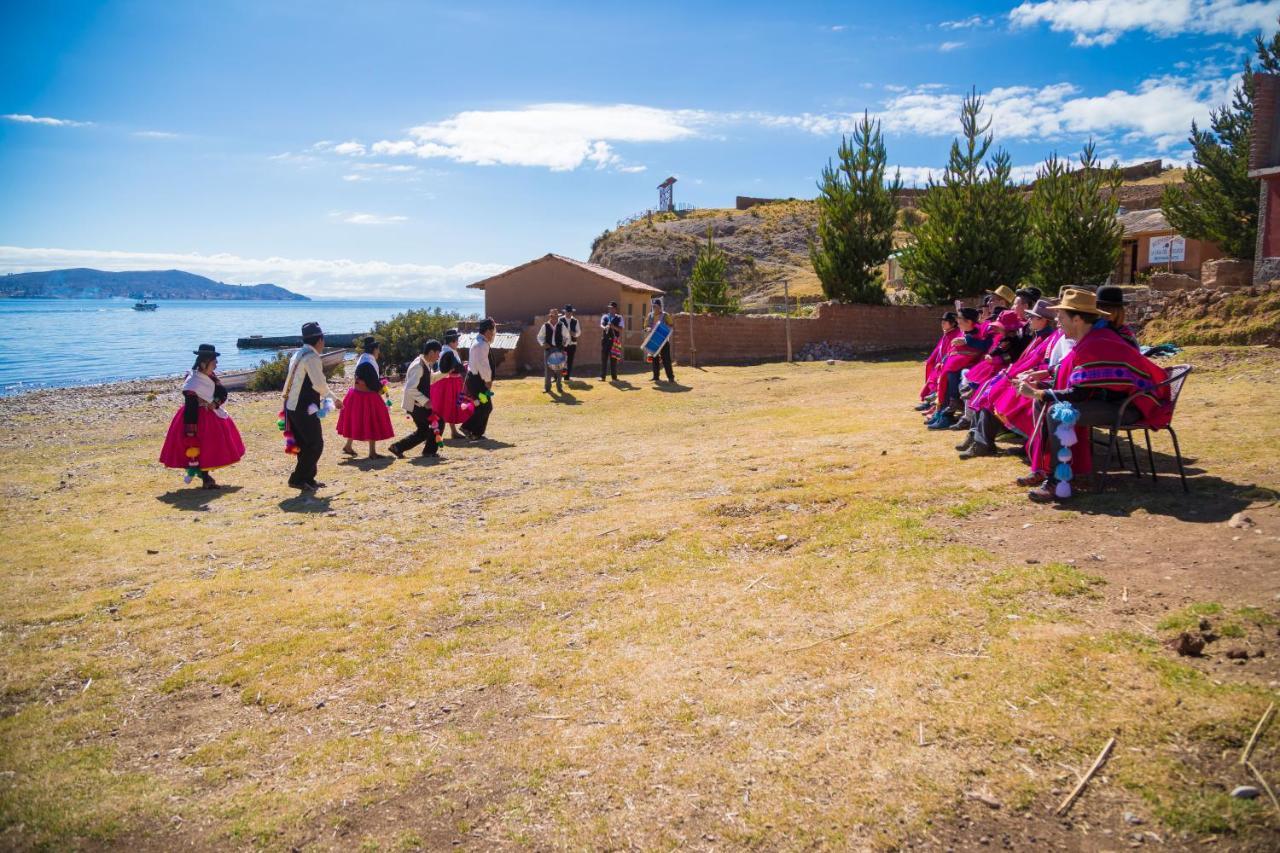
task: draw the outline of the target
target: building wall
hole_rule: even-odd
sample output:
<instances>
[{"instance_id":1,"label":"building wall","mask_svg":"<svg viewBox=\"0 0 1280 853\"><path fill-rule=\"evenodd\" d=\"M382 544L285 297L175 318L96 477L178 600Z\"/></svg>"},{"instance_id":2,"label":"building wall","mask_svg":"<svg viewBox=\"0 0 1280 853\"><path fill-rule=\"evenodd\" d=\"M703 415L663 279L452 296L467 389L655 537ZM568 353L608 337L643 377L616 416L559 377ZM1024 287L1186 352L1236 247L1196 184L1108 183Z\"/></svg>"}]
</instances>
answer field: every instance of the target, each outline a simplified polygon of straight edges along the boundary
<instances>
[{"instance_id":1,"label":"building wall","mask_svg":"<svg viewBox=\"0 0 1280 853\"><path fill-rule=\"evenodd\" d=\"M1223 257L1223 253L1214 243L1186 238L1186 246L1185 259L1171 264L1172 272L1185 274L1198 278L1203 262ZM1136 238L1138 258L1137 271L1168 271L1171 266L1167 263L1151 264L1149 259L1151 242L1152 237L1172 236L1177 232L1166 232L1140 235ZM1120 268L1124 274L1119 283L1128 283L1129 257L1127 252L1122 252Z\"/></svg>"},{"instance_id":2,"label":"building wall","mask_svg":"<svg viewBox=\"0 0 1280 853\"><path fill-rule=\"evenodd\" d=\"M500 322L517 322L527 324L535 317L544 316L550 307L571 304L580 312L602 314L610 301L619 301L622 315L626 315L626 303L634 304L637 313L647 300L645 294L626 290L617 282L555 259L545 259L485 285L485 314ZM635 321L638 325L643 319L642 314Z\"/></svg>"}]
</instances>

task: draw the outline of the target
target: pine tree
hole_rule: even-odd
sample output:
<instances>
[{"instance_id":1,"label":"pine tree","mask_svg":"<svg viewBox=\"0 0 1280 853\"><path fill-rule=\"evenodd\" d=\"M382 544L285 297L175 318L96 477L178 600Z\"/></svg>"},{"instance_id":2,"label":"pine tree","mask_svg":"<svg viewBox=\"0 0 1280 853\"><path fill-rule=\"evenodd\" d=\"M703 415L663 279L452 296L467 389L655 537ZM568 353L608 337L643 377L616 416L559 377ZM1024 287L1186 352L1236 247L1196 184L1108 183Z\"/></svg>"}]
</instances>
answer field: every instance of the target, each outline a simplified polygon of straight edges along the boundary
<instances>
[{"instance_id":1,"label":"pine tree","mask_svg":"<svg viewBox=\"0 0 1280 853\"><path fill-rule=\"evenodd\" d=\"M1030 256L1027 245L1028 209L1021 189L1012 183L1009 154L998 149L987 159L993 143L989 122L981 119L983 102L973 90L963 101L960 115L963 140L954 139L941 183L931 180L919 206L924 219L911 230L914 241L901 256L908 285L922 300L936 304L987 292L1001 285L1017 285L1030 270Z\"/></svg>"},{"instance_id":2,"label":"pine tree","mask_svg":"<svg viewBox=\"0 0 1280 853\"><path fill-rule=\"evenodd\" d=\"M696 259L688 284L689 301L692 312L698 313L701 308L705 313L720 314L730 314L738 311L738 300L731 294L727 277L727 257L714 243L712 228L708 225L706 245L702 246Z\"/></svg>"},{"instance_id":3,"label":"pine tree","mask_svg":"<svg viewBox=\"0 0 1280 853\"><path fill-rule=\"evenodd\" d=\"M1117 219L1118 203L1116 194L1122 180L1118 165L1100 168L1092 139L1082 150L1079 170L1073 170L1069 159L1060 159L1053 153L1038 171L1030 202L1030 227L1029 244L1033 260L1032 281L1048 292L1055 292L1063 285L1100 285L1114 271L1120 256L1123 230Z\"/></svg>"},{"instance_id":4,"label":"pine tree","mask_svg":"<svg viewBox=\"0 0 1280 853\"><path fill-rule=\"evenodd\" d=\"M853 130L852 140L844 136L838 151L839 165L828 162L819 184L817 241L810 243L811 262L827 298L838 301L883 305L885 298L881 269L893 248L893 233L901 184L900 173L886 187L885 178L887 156L879 121L873 122L865 112L864 117Z\"/></svg>"},{"instance_id":5,"label":"pine tree","mask_svg":"<svg viewBox=\"0 0 1280 853\"><path fill-rule=\"evenodd\" d=\"M1233 91L1232 102L1210 112L1210 130L1203 130L1193 121L1189 141L1193 149L1194 166L1187 167L1184 186L1166 186L1160 205L1171 226L1184 236L1216 243L1228 256L1249 260L1255 257L1259 192L1257 181L1248 177L1248 161L1253 121L1253 66L1246 61L1241 85ZM1262 71L1272 73L1280 71L1280 32L1267 41L1255 36L1256 56Z\"/></svg>"}]
</instances>

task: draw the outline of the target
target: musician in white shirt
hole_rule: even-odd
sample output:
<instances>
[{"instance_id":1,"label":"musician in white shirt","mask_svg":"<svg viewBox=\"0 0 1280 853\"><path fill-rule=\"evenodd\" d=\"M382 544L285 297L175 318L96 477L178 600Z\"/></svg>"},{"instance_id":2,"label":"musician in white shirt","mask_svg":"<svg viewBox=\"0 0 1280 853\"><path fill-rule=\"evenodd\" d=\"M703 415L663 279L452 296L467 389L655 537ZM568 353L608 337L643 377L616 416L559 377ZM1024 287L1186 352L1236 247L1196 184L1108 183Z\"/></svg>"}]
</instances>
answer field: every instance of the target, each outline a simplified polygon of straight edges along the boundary
<instances>
[{"instance_id":1,"label":"musician in white shirt","mask_svg":"<svg viewBox=\"0 0 1280 853\"><path fill-rule=\"evenodd\" d=\"M575 314L575 308L571 303L564 306L564 313L562 319L566 329L566 339L565 348L567 360L564 372L565 379L570 379L572 374L579 339L581 335L581 326Z\"/></svg>"},{"instance_id":2,"label":"musician in white shirt","mask_svg":"<svg viewBox=\"0 0 1280 853\"><path fill-rule=\"evenodd\" d=\"M672 360L671 337L668 337L661 348L655 353L652 359L653 371L652 382L658 382L660 365L664 367L668 383L675 383ZM652 307L646 318L645 325L646 334L650 333L659 322L671 325L670 319L663 306L663 301L661 297L655 297L652 301Z\"/></svg>"},{"instance_id":3,"label":"musician in white shirt","mask_svg":"<svg viewBox=\"0 0 1280 853\"><path fill-rule=\"evenodd\" d=\"M541 325L537 334L537 341L544 349L544 393L550 393L552 378L554 377L557 393L563 394L562 377L562 366L558 364L554 366L551 363L553 353L566 353L570 337L567 325L560 316L557 308L551 307L548 313L548 319Z\"/></svg>"},{"instance_id":4,"label":"musician in white shirt","mask_svg":"<svg viewBox=\"0 0 1280 853\"><path fill-rule=\"evenodd\" d=\"M492 369L489 358L490 346L496 335L496 322L491 318L487 318L479 323L477 340L470 348L468 355L468 368L464 383L465 390L475 402L474 414L459 428L464 436L471 441L478 441L484 438L492 408L491 392L493 379Z\"/></svg>"}]
</instances>

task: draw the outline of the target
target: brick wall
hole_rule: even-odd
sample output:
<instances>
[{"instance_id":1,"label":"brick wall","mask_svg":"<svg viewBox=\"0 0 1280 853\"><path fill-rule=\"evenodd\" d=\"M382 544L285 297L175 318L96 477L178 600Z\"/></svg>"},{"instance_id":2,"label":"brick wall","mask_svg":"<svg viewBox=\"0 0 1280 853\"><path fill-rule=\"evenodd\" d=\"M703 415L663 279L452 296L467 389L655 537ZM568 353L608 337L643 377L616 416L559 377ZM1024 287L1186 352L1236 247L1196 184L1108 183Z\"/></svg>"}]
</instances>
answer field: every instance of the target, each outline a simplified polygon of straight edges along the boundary
<instances>
[{"instance_id":1,"label":"brick wall","mask_svg":"<svg viewBox=\"0 0 1280 853\"><path fill-rule=\"evenodd\" d=\"M934 344L939 334L939 317L944 309L918 306L871 306L822 303L815 318L791 318L792 353L806 343L825 341L847 343L861 353L907 348L928 348ZM689 365L691 357L690 336L697 349L697 364L720 364L783 360L786 356L786 321L783 317L735 315L727 316L682 314L673 315L673 349L677 363Z\"/></svg>"}]
</instances>

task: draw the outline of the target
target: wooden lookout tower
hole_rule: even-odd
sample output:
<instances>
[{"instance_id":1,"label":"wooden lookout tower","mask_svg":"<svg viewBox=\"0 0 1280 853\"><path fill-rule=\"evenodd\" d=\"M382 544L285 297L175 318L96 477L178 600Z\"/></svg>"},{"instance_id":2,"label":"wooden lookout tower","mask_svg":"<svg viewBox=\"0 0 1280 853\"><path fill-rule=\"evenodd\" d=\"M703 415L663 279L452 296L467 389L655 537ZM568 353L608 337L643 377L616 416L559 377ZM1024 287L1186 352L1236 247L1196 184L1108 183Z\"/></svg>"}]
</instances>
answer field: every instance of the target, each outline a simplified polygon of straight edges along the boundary
<instances>
[{"instance_id":1,"label":"wooden lookout tower","mask_svg":"<svg viewBox=\"0 0 1280 853\"><path fill-rule=\"evenodd\" d=\"M668 178L657 187L659 194L658 212L674 212L675 208L673 197L673 186L677 179L673 176Z\"/></svg>"}]
</instances>

